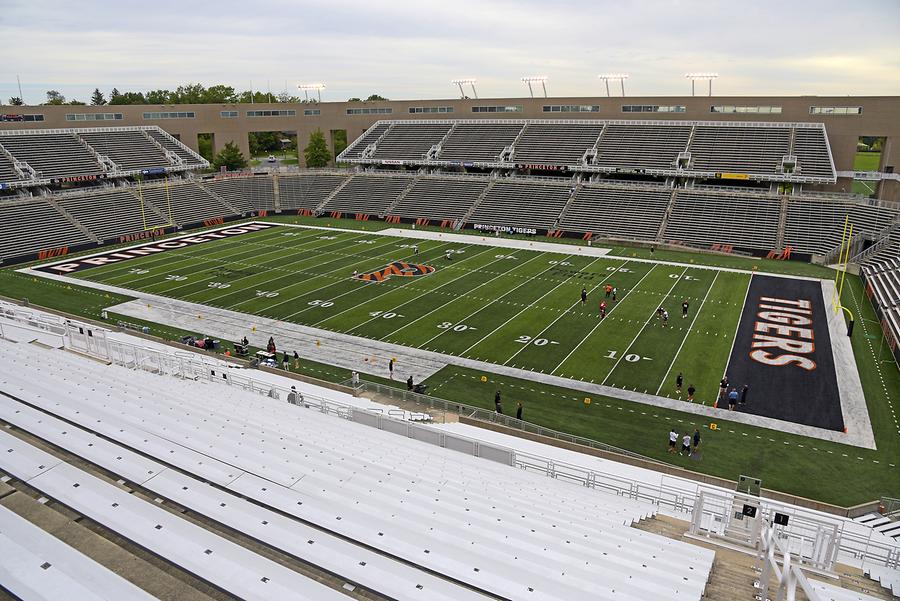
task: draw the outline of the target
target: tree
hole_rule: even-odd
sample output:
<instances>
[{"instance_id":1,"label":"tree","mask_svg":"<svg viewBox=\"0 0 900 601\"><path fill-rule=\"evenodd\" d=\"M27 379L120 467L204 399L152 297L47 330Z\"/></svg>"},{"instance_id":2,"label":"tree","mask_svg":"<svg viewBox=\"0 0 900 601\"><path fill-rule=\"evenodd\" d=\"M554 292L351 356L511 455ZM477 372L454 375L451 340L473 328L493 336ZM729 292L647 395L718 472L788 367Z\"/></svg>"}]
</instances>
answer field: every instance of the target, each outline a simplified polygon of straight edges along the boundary
<instances>
[{"instance_id":1,"label":"tree","mask_svg":"<svg viewBox=\"0 0 900 601\"><path fill-rule=\"evenodd\" d=\"M353 97L348 99L348 102L361 102L361 99L358 97Z\"/></svg>"},{"instance_id":2,"label":"tree","mask_svg":"<svg viewBox=\"0 0 900 601\"><path fill-rule=\"evenodd\" d=\"M83 106L87 104L76 99L73 99L69 101L64 104L70 105L74 105Z\"/></svg>"},{"instance_id":3,"label":"tree","mask_svg":"<svg viewBox=\"0 0 900 601\"><path fill-rule=\"evenodd\" d=\"M309 142L304 151L305 162L308 168L319 168L327 166L331 159L331 155L327 147L325 138L321 130L318 129L311 133Z\"/></svg>"},{"instance_id":4,"label":"tree","mask_svg":"<svg viewBox=\"0 0 900 601\"><path fill-rule=\"evenodd\" d=\"M109 104L122 104L120 101L121 97L121 93L119 92L117 88L113 88L110 93L110 97Z\"/></svg>"},{"instance_id":5,"label":"tree","mask_svg":"<svg viewBox=\"0 0 900 601\"><path fill-rule=\"evenodd\" d=\"M232 142L228 142L216 156L212 164L213 168L218 171L224 166L228 171L236 171L247 167L247 161L237 146Z\"/></svg>"},{"instance_id":6,"label":"tree","mask_svg":"<svg viewBox=\"0 0 900 601\"><path fill-rule=\"evenodd\" d=\"M103 94L99 89L100 88L95 88L91 98L91 105L95 106L106 105L107 102Z\"/></svg>"},{"instance_id":7,"label":"tree","mask_svg":"<svg viewBox=\"0 0 900 601\"><path fill-rule=\"evenodd\" d=\"M237 99L237 95L234 88L232 86L220 85L215 85L206 89L205 92L201 97L202 98L201 102L210 104L229 103L234 103Z\"/></svg>"},{"instance_id":8,"label":"tree","mask_svg":"<svg viewBox=\"0 0 900 601\"><path fill-rule=\"evenodd\" d=\"M161 90L153 90L148 92L145 97L148 104L175 104L172 101L172 93L168 90L159 89Z\"/></svg>"},{"instance_id":9,"label":"tree","mask_svg":"<svg viewBox=\"0 0 900 601\"><path fill-rule=\"evenodd\" d=\"M11 97L9 100L9 105L14 106L22 106L24 105L24 101L19 97Z\"/></svg>"},{"instance_id":10,"label":"tree","mask_svg":"<svg viewBox=\"0 0 900 601\"><path fill-rule=\"evenodd\" d=\"M66 98L58 91L54 90L50 90L46 92L46 105L62 105L66 103Z\"/></svg>"},{"instance_id":11,"label":"tree","mask_svg":"<svg viewBox=\"0 0 900 601\"><path fill-rule=\"evenodd\" d=\"M367 102L372 101L385 101L390 100L377 94L371 94L366 100Z\"/></svg>"}]
</instances>

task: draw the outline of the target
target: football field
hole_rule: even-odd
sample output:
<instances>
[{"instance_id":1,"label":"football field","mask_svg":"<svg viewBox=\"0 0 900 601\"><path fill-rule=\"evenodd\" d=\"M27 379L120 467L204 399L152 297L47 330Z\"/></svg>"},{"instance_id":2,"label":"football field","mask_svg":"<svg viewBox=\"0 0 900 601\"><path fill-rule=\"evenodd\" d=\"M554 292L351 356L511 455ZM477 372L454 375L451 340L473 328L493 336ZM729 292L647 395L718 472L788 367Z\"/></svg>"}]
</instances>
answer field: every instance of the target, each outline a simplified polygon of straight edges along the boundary
<instances>
[{"instance_id":1,"label":"football field","mask_svg":"<svg viewBox=\"0 0 900 601\"><path fill-rule=\"evenodd\" d=\"M92 268L72 274L79 278L372 339L678 399L674 384L678 372L697 389L696 400L711 405L725 369L751 277L744 273L633 260L622 257L595 257L483 246L437 240L417 241L367 233L284 227L276 227L234 238ZM667 326L656 315L660 306L670 312ZM366 281L353 274L377 274L381 281ZM416 264L435 268L413 276ZM600 301L607 301L606 318L600 319ZM607 285L616 288L616 301L606 294ZM689 303L688 316L682 317L682 302ZM582 288L587 292L587 302L581 303Z\"/></svg>"}]
</instances>

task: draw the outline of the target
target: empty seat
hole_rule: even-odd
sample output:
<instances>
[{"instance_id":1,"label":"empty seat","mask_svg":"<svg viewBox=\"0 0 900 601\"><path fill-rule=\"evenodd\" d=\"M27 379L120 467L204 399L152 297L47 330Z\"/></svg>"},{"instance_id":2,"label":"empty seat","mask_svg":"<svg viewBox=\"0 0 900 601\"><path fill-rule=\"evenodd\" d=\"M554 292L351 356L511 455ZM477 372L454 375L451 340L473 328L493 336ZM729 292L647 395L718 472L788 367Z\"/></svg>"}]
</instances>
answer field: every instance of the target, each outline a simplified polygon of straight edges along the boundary
<instances>
[{"instance_id":1,"label":"empty seat","mask_svg":"<svg viewBox=\"0 0 900 601\"><path fill-rule=\"evenodd\" d=\"M86 145L71 133L57 133L41 134L37 133L6 135L0 131L0 144L15 158L26 163L43 177L47 179L96 175L102 174L103 170Z\"/></svg>"},{"instance_id":2,"label":"empty seat","mask_svg":"<svg viewBox=\"0 0 900 601\"><path fill-rule=\"evenodd\" d=\"M484 179L449 179L421 178L416 180L409 192L403 198L391 211L391 215L407 218L439 220L449 219L454 220L462 218L488 185L488 181Z\"/></svg>"},{"instance_id":3,"label":"empty seat","mask_svg":"<svg viewBox=\"0 0 900 601\"><path fill-rule=\"evenodd\" d=\"M111 130L102 132L79 132L78 136L85 141L100 154L107 156L123 171L170 167L171 163L161 149L141 130Z\"/></svg>"},{"instance_id":4,"label":"empty seat","mask_svg":"<svg viewBox=\"0 0 900 601\"><path fill-rule=\"evenodd\" d=\"M377 144L373 159L410 160L424 160L428 152L433 146L438 145L449 130L452 125L444 123L423 123L411 124L395 123Z\"/></svg>"},{"instance_id":5,"label":"empty seat","mask_svg":"<svg viewBox=\"0 0 900 601\"><path fill-rule=\"evenodd\" d=\"M543 229L551 229L568 201L572 185L523 181L498 181L493 184L482 201L467 221L473 224Z\"/></svg>"},{"instance_id":6,"label":"empty seat","mask_svg":"<svg viewBox=\"0 0 900 601\"><path fill-rule=\"evenodd\" d=\"M498 162L503 149L512 144L523 127L523 123L458 123L453 129L443 144L438 160L470 162Z\"/></svg>"},{"instance_id":7,"label":"empty seat","mask_svg":"<svg viewBox=\"0 0 900 601\"><path fill-rule=\"evenodd\" d=\"M356 176L335 195L324 207L324 211L333 211L349 213L361 213L373 215L382 215L388 208L412 182L412 177Z\"/></svg>"},{"instance_id":8,"label":"empty seat","mask_svg":"<svg viewBox=\"0 0 900 601\"><path fill-rule=\"evenodd\" d=\"M278 181L280 205L282 210L297 209L314 209L320 204L349 177L345 175L321 174L301 174L299 175L278 175Z\"/></svg>"},{"instance_id":9,"label":"empty seat","mask_svg":"<svg viewBox=\"0 0 900 601\"><path fill-rule=\"evenodd\" d=\"M594 146L603 128L602 123L582 123L564 124L528 123L515 146L513 158L516 163L525 163L567 165L580 165L586 151Z\"/></svg>"},{"instance_id":10,"label":"empty seat","mask_svg":"<svg viewBox=\"0 0 900 601\"><path fill-rule=\"evenodd\" d=\"M652 240L656 238L672 194L672 190L632 189L619 187L583 186L577 193L573 201L560 219L559 229L580 232L591 232L600 236L646 240Z\"/></svg>"}]
</instances>

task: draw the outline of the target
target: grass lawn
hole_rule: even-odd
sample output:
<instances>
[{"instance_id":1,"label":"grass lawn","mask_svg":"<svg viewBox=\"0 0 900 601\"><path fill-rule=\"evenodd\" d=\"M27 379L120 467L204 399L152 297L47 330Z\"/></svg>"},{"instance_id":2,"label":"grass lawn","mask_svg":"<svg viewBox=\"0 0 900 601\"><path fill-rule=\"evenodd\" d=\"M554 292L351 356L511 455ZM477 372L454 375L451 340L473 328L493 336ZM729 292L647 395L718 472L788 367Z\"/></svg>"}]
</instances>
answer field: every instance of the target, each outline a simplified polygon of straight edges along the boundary
<instances>
[{"instance_id":1,"label":"grass lawn","mask_svg":"<svg viewBox=\"0 0 900 601\"><path fill-rule=\"evenodd\" d=\"M881 152L857 152L855 156L853 169L856 171L878 171L879 169L881 158Z\"/></svg>"}]
</instances>

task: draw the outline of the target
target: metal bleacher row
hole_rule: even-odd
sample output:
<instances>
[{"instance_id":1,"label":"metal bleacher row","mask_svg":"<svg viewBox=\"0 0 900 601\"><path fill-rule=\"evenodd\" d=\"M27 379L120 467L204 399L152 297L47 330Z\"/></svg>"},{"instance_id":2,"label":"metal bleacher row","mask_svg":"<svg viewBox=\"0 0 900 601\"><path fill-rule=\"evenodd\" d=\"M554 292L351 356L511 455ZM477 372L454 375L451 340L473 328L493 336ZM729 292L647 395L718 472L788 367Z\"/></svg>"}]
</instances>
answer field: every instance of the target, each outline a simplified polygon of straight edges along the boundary
<instances>
[{"instance_id":1,"label":"metal bleacher row","mask_svg":"<svg viewBox=\"0 0 900 601\"><path fill-rule=\"evenodd\" d=\"M834 183L836 175L824 127L814 123L750 123L690 121L530 120L480 121L476 120L379 121L339 156L338 161L389 164L400 161L411 164L480 163L496 165L513 164L566 166L570 169L591 172L647 171L684 176L712 177L717 173L748 174L756 179Z\"/></svg>"},{"instance_id":2,"label":"metal bleacher row","mask_svg":"<svg viewBox=\"0 0 900 601\"><path fill-rule=\"evenodd\" d=\"M0 470L226 593L245 599L338 599L339 592L216 534L222 527L385 598L434 600L506 598L624 601L655 598L701 600L712 565L712 551L629 527L654 513L654 506L437 446L234 387L164 376L97 362L66 351L0 340L0 361L11 367L0 374L0 420L79 459L78 465L41 450L13 432L0 430ZM216 527L210 529L165 508L170 502ZM119 487L84 470L85 463L121 478ZM103 568L86 564L85 572L102 575ZM27 583L38 588L44 584L35 576ZM134 487L146 490L144 494L128 494Z\"/></svg>"},{"instance_id":3,"label":"metal bleacher row","mask_svg":"<svg viewBox=\"0 0 900 601\"><path fill-rule=\"evenodd\" d=\"M156 126L50 130L0 130L0 184L42 184L52 180L68 178L72 179L136 174L148 169L163 169L175 171L209 165L205 160Z\"/></svg>"}]
</instances>

